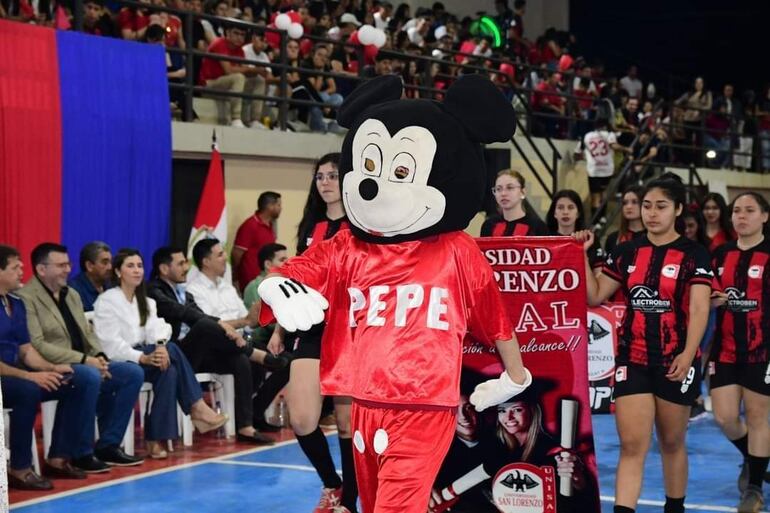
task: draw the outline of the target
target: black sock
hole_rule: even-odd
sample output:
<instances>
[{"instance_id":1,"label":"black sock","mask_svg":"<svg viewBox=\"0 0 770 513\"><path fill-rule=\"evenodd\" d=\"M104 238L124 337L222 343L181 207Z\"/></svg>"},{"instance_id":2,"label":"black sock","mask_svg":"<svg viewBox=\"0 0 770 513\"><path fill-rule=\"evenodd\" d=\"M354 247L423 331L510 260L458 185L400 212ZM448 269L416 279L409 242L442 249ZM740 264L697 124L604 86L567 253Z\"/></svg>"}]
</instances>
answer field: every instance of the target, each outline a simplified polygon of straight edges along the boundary
<instances>
[{"instance_id":1,"label":"black sock","mask_svg":"<svg viewBox=\"0 0 770 513\"><path fill-rule=\"evenodd\" d=\"M731 440L731 443L739 450L743 457L745 459L749 457L748 452L748 434L747 434L740 438L735 440Z\"/></svg>"},{"instance_id":2,"label":"black sock","mask_svg":"<svg viewBox=\"0 0 770 513\"><path fill-rule=\"evenodd\" d=\"M635 510L632 508L624 506L621 506L615 505L613 511L613 513L635 513Z\"/></svg>"},{"instance_id":3,"label":"black sock","mask_svg":"<svg viewBox=\"0 0 770 513\"><path fill-rule=\"evenodd\" d=\"M342 482L336 471L329 449L328 443L320 428L316 428L316 430L308 435L296 437L301 448L317 472L322 481L325 488L339 488Z\"/></svg>"},{"instance_id":4,"label":"black sock","mask_svg":"<svg viewBox=\"0 0 770 513\"><path fill-rule=\"evenodd\" d=\"M673 498L666 496L666 500L664 508L664 513L684 513L685 511L684 505L685 499L684 497L678 498Z\"/></svg>"},{"instance_id":5,"label":"black sock","mask_svg":"<svg viewBox=\"0 0 770 513\"><path fill-rule=\"evenodd\" d=\"M759 457L751 455L748 456L749 470L749 484L761 488L763 483L764 475L767 470L770 458L766 457Z\"/></svg>"},{"instance_id":6,"label":"black sock","mask_svg":"<svg viewBox=\"0 0 770 513\"><path fill-rule=\"evenodd\" d=\"M340 503L353 513L357 512L356 503L358 495L358 491L354 465L354 461L352 443L351 439L339 438L342 467L343 491Z\"/></svg>"}]
</instances>

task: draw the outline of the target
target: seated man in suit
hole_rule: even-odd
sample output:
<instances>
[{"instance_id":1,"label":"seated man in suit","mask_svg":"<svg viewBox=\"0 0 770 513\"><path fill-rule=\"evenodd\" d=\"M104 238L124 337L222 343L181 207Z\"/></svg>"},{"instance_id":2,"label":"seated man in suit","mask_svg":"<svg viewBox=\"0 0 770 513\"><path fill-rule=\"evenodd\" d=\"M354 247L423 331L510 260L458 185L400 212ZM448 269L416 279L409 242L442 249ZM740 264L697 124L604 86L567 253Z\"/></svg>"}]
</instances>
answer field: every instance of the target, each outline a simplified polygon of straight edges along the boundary
<instances>
[{"instance_id":1,"label":"seated man in suit","mask_svg":"<svg viewBox=\"0 0 770 513\"><path fill-rule=\"evenodd\" d=\"M271 439L263 435L255 428L252 401L254 386L252 371L252 362L272 367L282 367L286 365L285 361L262 350L254 349L237 330L247 325L256 325L256 310L240 318L224 320L203 312L192 295L181 288L185 281L188 268L188 264L183 251L177 248L163 247L154 252L152 278L148 287L148 296L156 301L159 316L172 326L173 331L171 340L178 343L196 372L212 372L224 374L233 374L235 383L235 418L238 441L250 443L272 443Z\"/></svg>"},{"instance_id":2,"label":"seated man in suit","mask_svg":"<svg viewBox=\"0 0 770 513\"><path fill-rule=\"evenodd\" d=\"M126 362L109 362L85 315L79 293L67 286L67 278L70 271L70 262L66 247L52 243L42 243L32 251L32 261L35 275L19 292L27 310L27 321L33 347L47 360L59 364L69 364L77 368L82 367L101 374L101 383L96 411L100 436L94 451L95 457L110 466L134 466L142 463L143 459L126 454L119 448L144 379L144 373L138 365ZM94 426L91 422L91 439L82 448L82 452L92 447ZM75 465L88 472L89 465L80 465L76 460Z\"/></svg>"},{"instance_id":3,"label":"seated man in suit","mask_svg":"<svg viewBox=\"0 0 770 513\"><path fill-rule=\"evenodd\" d=\"M41 356L31 343L27 325L27 314L23 301L12 293L20 288L23 274L21 260L17 249L0 244L0 367L3 406L10 409L10 465L7 482L11 488L30 490L49 490L53 487L50 481L32 471L32 431L41 401L59 400L47 462L42 471L48 477L64 479L85 479L85 473L72 465L73 461L93 471L109 468L93 456L91 447L94 435L94 417L100 380L99 372L81 365L54 364Z\"/></svg>"}]
</instances>

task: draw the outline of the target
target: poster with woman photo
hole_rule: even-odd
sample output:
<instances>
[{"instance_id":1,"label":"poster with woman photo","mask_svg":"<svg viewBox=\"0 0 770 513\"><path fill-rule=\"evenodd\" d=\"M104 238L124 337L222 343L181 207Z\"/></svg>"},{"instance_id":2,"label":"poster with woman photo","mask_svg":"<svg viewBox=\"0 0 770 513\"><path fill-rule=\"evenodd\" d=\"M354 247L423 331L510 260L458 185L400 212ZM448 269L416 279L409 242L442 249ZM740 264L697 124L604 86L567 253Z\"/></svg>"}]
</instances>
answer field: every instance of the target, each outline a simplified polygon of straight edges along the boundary
<instances>
[{"instance_id":1,"label":"poster with woman photo","mask_svg":"<svg viewBox=\"0 0 770 513\"><path fill-rule=\"evenodd\" d=\"M561 237L540 237L534 238L502 237L476 240L492 266L514 325L525 363L534 376L533 385L524 393L479 414L467 400L476 385L502 372L502 366L494 350L470 338L466 339L461 389L461 403L458 409L456 435L434 486L429 512L438 513L443 511L484 513L599 512L599 493L590 414L587 360L588 345L582 249L570 239Z\"/></svg>"}]
</instances>

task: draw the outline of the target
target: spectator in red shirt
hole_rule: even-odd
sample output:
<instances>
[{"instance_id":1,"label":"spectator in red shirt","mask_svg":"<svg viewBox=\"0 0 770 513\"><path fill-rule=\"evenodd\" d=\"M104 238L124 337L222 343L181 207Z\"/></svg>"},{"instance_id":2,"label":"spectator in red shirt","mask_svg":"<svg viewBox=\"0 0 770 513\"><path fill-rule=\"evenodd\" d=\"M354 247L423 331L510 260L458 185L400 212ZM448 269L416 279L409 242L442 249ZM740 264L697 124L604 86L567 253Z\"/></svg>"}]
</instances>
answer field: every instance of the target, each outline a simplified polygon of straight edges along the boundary
<instances>
[{"instance_id":1,"label":"spectator in red shirt","mask_svg":"<svg viewBox=\"0 0 770 513\"><path fill-rule=\"evenodd\" d=\"M185 50L186 45L182 33L182 21L176 16L166 12L158 11L150 15L150 24L157 24L165 30L165 38L164 43L166 47L177 47ZM153 6L167 7L167 0L150 0Z\"/></svg>"},{"instance_id":2,"label":"spectator in red shirt","mask_svg":"<svg viewBox=\"0 0 770 513\"><path fill-rule=\"evenodd\" d=\"M281 194L271 191L267 191L260 194L257 204L258 210L249 218L242 223L237 231L232 251L232 265L236 272L235 276L241 290L261 273L260 264L257 257L260 250L264 245L276 242L274 224L281 212Z\"/></svg>"},{"instance_id":3,"label":"spectator in red shirt","mask_svg":"<svg viewBox=\"0 0 770 513\"><path fill-rule=\"evenodd\" d=\"M560 123L562 120L561 116L565 116L565 101L564 97L559 95L559 87L561 80L561 73L552 73L549 77L547 81L542 81L536 86L533 101L536 111L545 115L538 117L545 133L548 137L555 138L560 136Z\"/></svg>"},{"instance_id":4,"label":"spectator in red shirt","mask_svg":"<svg viewBox=\"0 0 770 513\"><path fill-rule=\"evenodd\" d=\"M202 61L199 80L200 84L212 88L237 93L253 93L257 85L256 77L261 70L256 67L230 61L213 59L205 57ZM225 36L215 39L208 48L208 52L232 57L245 58L243 48L246 34L243 28L237 27L226 27ZM245 127L241 117L243 100L239 97L228 97L227 99L217 100L219 113L224 112L225 123L235 127ZM230 105L229 113L225 107L227 101Z\"/></svg>"},{"instance_id":5,"label":"spectator in red shirt","mask_svg":"<svg viewBox=\"0 0 770 513\"><path fill-rule=\"evenodd\" d=\"M125 7L118 13L118 24L120 28L123 39L130 40L139 41L144 38L146 30L150 23L150 17L148 13L145 9L132 7ZM146 0L139 0L143 3L150 3Z\"/></svg>"}]
</instances>

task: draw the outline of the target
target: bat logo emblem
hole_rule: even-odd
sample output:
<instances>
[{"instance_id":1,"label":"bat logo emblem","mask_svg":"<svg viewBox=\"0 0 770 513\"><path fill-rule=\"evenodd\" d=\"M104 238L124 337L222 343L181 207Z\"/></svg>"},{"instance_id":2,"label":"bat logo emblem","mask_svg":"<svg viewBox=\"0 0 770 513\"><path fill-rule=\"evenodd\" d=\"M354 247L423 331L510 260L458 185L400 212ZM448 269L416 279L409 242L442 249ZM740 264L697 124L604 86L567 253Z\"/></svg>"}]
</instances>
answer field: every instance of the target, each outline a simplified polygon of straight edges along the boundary
<instances>
[{"instance_id":1,"label":"bat logo emblem","mask_svg":"<svg viewBox=\"0 0 770 513\"><path fill-rule=\"evenodd\" d=\"M538 483L533 480L529 475L525 474L523 477L520 471L517 470L508 474L501 483L502 484L516 492L522 492L537 487Z\"/></svg>"},{"instance_id":2,"label":"bat logo emblem","mask_svg":"<svg viewBox=\"0 0 770 513\"><path fill-rule=\"evenodd\" d=\"M595 319L593 319L590 324L589 329L589 343L592 343L596 340L598 340L610 334L610 332L606 329Z\"/></svg>"}]
</instances>

